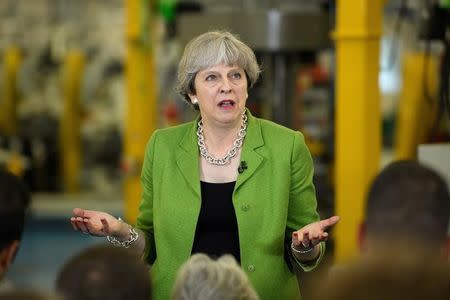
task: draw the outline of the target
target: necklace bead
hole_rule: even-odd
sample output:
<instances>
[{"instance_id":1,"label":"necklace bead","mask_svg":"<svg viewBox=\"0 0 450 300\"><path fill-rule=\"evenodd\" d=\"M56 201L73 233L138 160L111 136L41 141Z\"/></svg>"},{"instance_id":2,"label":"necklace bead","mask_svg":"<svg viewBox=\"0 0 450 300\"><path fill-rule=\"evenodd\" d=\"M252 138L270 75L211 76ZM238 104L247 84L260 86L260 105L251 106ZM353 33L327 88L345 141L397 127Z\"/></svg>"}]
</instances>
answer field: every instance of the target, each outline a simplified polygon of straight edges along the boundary
<instances>
[{"instance_id":1,"label":"necklace bead","mask_svg":"<svg viewBox=\"0 0 450 300\"><path fill-rule=\"evenodd\" d=\"M198 144L201 156L210 164L215 165L223 166L229 163L233 157L235 157L240 147L242 146L243 140L246 134L247 124L247 117L244 111L242 115L242 123L236 139L233 143L232 147L223 158L217 158L209 153L206 147L204 135L203 130L203 124L202 120L199 121L197 130Z\"/></svg>"}]
</instances>

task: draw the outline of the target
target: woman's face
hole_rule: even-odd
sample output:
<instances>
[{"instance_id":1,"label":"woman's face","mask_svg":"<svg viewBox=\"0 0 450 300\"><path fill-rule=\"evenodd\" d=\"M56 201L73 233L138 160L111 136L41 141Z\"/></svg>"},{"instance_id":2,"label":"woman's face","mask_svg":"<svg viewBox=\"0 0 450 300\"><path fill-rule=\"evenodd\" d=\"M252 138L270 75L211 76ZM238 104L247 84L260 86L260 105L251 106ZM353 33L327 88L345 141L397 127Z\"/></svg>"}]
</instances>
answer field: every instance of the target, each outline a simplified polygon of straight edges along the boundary
<instances>
[{"instance_id":1,"label":"woman's face","mask_svg":"<svg viewBox=\"0 0 450 300\"><path fill-rule=\"evenodd\" d=\"M243 69L235 65L230 65L221 64L199 71L197 74L194 82L196 91L196 95L190 95L191 100L195 97L197 98L202 118L205 122L211 123L212 122L219 126L228 125L234 125L241 120L241 115L245 108L246 102L248 96L247 91L247 79Z\"/></svg>"}]
</instances>

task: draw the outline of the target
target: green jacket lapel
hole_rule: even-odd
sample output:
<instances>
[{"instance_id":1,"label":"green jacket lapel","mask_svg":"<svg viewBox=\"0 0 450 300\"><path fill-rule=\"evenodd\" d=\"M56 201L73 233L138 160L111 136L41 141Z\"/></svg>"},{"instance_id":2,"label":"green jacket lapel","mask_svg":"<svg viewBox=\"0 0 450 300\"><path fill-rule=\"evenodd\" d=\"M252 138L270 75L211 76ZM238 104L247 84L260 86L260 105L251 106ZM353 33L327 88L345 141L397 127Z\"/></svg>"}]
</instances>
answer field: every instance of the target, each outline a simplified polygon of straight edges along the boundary
<instances>
[{"instance_id":1,"label":"green jacket lapel","mask_svg":"<svg viewBox=\"0 0 450 300\"><path fill-rule=\"evenodd\" d=\"M191 187L198 197L200 197L200 189L199 160L198 156L199 154L197 144L196 130L197 126L198 119L194 122L190 128L189 126L184 137L180 142L178 146L176 157L178 166L185 179L190 187Z\"/></svg>"},{"instance_id":2,"label":"green jacket lapel","mask_svg":"<svg viewBox=\"0 0 450 300\"><path fill-rule=\"evenodd\" d=\"M177 151L177 164L185 179L199 198L200 196L200 182L198 150L196 132L199 116L187 130L185 136L180 142ZM258 168L265 158L255 151L258 148L264 145L264 142L261 131L261 126L258 119L252 116L249 110L247 109L248 122L247 133L245 138L241 155L241 161L245 161L247 164L247 169L238 176L235 188L236 191L244 182L248 180Z\"/></svg>"},{"instance_id":3,"label":"green jacket lapel","mask_svg":"<svg viewBox=\"0 0 450 300\"><path fill-rule=\"evenodd\" d=\"M247 169L246 169L238 176L235 188L235 191L246 181L251 177L258 168L263 161L264 157L254 150L264 145L264 141L262 135L260 122L257 118L253 117L249 110L247 109L248 122L247 133L245 138L241 155L241 162L245 161L247 165Z\"/></svg>"}]
</instances>

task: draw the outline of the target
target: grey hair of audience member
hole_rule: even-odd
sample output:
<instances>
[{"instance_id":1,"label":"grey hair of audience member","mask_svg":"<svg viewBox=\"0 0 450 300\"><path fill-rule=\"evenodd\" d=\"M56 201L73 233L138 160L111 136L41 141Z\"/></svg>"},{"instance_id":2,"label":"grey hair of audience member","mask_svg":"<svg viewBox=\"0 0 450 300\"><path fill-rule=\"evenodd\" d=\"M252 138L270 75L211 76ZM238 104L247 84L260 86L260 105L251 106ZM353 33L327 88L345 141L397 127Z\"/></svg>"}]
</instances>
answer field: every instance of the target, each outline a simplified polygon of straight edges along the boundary
<instances>
[{"instance_id":1,"label":"grey hair of audience member","mask_svg":"<svg viewBox=\"0 0 450 300\"><path fill-rule=\"evenodd\" d=\"M211 31L200 35L189 42L186 46L178 67L178 72L177 77L178 81L176 89L184 98L189 104L193 105L188 95L196 93L194 82L196 76L199 71L221 64L230 65L235 65L242 68L245 72L249 88L253 86L257 80L261 71L256 59L256 57L252 49L240 40L234 35L229 32L221 31ZM194 105L197 110L199 108Z\"/></svg>"},{"instance_id":2,"label":"grey hair of audience member","mask_svg":"<svg viewBox=\"0 0 450 300\"><path fill-rule=\"evenodd\" d=\"M259 298L251 284L247 276L237 263L233 256L229 255L225 255L215 260L203 254L194 254L179 270L172 294L172 300L195 300L199 299L206 300L258 300Z\"/></svg>"}]
</instances>

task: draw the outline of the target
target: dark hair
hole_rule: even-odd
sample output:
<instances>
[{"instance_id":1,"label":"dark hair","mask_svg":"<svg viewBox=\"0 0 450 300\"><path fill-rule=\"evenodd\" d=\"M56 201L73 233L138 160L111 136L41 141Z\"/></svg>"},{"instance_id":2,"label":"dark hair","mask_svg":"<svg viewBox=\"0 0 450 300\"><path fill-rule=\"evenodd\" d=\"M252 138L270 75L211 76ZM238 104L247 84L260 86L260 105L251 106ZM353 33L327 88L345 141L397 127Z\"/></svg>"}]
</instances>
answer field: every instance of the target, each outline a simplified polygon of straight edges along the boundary
<instances>
[{"instance_id":1,"label":"dark hair","mask_svg":"<svg viewBox=\"0 0 450 300\"><path fill-rule=\"evenodd\" d=\"M4 169L0 168L0 237L1 235L0 244L0 251L2 250L11 243L16 240L20 240L24 229L25 215L30 202L30 195L28 190L20 179Z\"/></svg>"},{"instance_id":2,"label":"dark hair","mask_svg":"<svg viewBox=\"0 0 450 300\"><path fill-rule=\"evenodd\" d=\"M0 293L0 300L64 300L55 294L51 293L45 293L35 290L31 290L27 291L15 289L11 291L7 291Z\"/></svg>"},{"instance_id":3,"label":"dark hair","mask_svg":"<svg viewBox=\"0 0 450 300\"><path fill-rule=\"evenodd\" d=\"M403 237L407 239L419 240L424 244L432 243L439 244L446 240L448 228L450 211L450 198L447 185L443 178L434 171L414 161L397 161L387 166L374 180L369 191L366 212L366 226L367 234L374 237L388 237L395 236L396 240Z\"/></svg>"},{"instance_id":4,"label":"dark hair","mask_svg":"<svg viewBox=\"0 0 450 300\"><path fill-rule=\"evenodd\" d=\"M137 253L131 250L107 245L98 245L86 249L68 261L63 267L58 276L56 284L57 291L67 300L76 300L80 299L89 300L125 300L132 299L136 300L143 299L147 300L152 299L152 290L149 272L149 268L140 257Z\"/></svg>"},{"instance_id":5,"label":"dark hair","mask_svg":"<svg viewBox=\"0 0 450 300\"><path fill-rule=\"evenodd\" d=\"M336 270L327 277L325 281L321 281L319 288L314 292L318 294L314 299L321 300L397 300L401 299L416 300L430 299L437 300L445 300L450 299L450 265L432 256L424 259L423 253L411 251L407 249L394 247L385 252L378 253L374 256L364 256L359 260ZM393 253L397 254L393 260Z\"/></svg>"}]
</instances>

